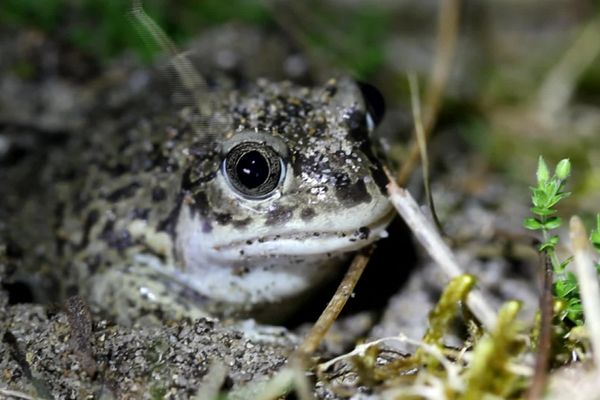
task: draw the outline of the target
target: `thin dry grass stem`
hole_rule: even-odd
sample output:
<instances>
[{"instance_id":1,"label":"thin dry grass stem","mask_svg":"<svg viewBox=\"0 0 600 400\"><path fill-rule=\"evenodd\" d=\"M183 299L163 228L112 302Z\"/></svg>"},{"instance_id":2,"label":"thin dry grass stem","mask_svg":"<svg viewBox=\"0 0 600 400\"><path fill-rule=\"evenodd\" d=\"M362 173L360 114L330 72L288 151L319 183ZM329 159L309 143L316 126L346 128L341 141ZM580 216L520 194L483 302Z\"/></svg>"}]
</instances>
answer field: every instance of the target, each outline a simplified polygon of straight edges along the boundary
<instances>
[{"instance_id":1,"label":"thin dry grass stem","mask_svg":"<svg viewBox=\"0 0 600 400\"><path fill-rule=\"evenodd\" d=\"M459 350L454 350L451 348L446 348L444 352L447 356L455 362L467 366L474 360L474 353L470 345L466 345ZM516 375L527 377L532 377L534 373L534 368L527 364L522 364L517 362L509 361L505 363L506 370ZM529 336L523 335L519 335L521 340L525 340Z\"/></svg>"},{"instance_id":2,"label":"thin dry grass stem","mask_svg":"<svg viewBox=\"0 0 600 400\"><path fill-rule=\"evenodd\" d=\"M195 104L200 114L205 117L210 117L214 108L210 99L207 95L207 83L184 53L178 50L176 46L172 41L154 20L147 15L143 8L142 0L131 0L130 17L141 26L140 35L146 42L156 44L171 57L171 62L184 88L193 96ZM201 123L194 127L198 133L206 132L205 128Z\"/></svg>"},{"instance_id":3,"label":"thin dry grass stem","mask_svg":"<svg viewBox=\"0 0 600 400\"><path fill-rule=\"evenodd\" d=\"M537 97L537 101L541 119L550 123L569 102L576 87L577 81L584 71L591 66L594 61L600 54L600 17L598 15L586 25L572 45L565 53L561 59L547 75L538 92Z\"/></svg>"},{"instance_id":4,"label":"thin dry grass stem","mask_svg":"<svg viewBox=\"0 0 600 400\"><path fill-rule=\"evenodd\" d=\"M397 210L414 234L417 239L436 263L437 263L450 280L451 279L464 274L450 249L425 215L421 212L420 208L409 192L399 187L391 178L388 173L390 181L387 187L393 204ZM494 310L488 303L479 290L474 289L469 294L467 298L467 304L473 313L485 327L486 329L491 330L494 328L496 319Z\"/></svg>"},{"instance_id":5,"label":"thin dry grass stem","mask_svg":"<svg viewBox=\"0 0 600 400\"><path fill-rule=\"evenodd\" d=\"M575 270L580 290L580 295L583 307L585 318L585 324L587 328L591 344L594 362L597 370L600 371L600 288L598 282L598 278L591 253L587 235L584 225L579 217L573 216L570 221L570 234L571 244L574 256Z\"/></svg>"},{"instance_id":6,"label":"thin dry grass stem","mask_svg":"<svg viewBox=\"0 0 600 400\"><path fill-rule=\"evenodd\" d=\"M530 378L531 377L533 377L534 373L534 369L527 365L515 363L513 362L508 362L506 365L506 370L512 374Z\"/></svg>"},{"instance_id":7,"label":"thin dry grass stem","mask_svg":"<svg viewBox=\"0 0 600 400\"><path fill-rule=\"evenodd\" d=\"M419 386L415 385L407 387L396 388L384 393L382 397L384 400L411 399L416 398L430 400L446 400L445 389L440 380L432 381L431 386Z\"/></svg>"},{"instance_id":8,"label":"thin dry grass stem","mask_svg":"<svg viewBox=\"0 0 600 400\"><path fill-rule=\"evenodd\" d=\"M290 367L283 368L273 377L265 382L254 384L237 391L228 397L237 399L244 398L259 400L272 400L280 398L294 389L300 400L314 400L314 396L312 395L311 386L305 374L305 369L302 365L292 362Z\"/></svg>"},{"instance_id":9,"label":"thin dry grass stem","mask_svg":"<svg viewBox=\"0 0 600 400\"><path fill-rule=\"evenodd\" d=\"M380 338L367 343L357 345L351 352L339 356L319 365L318 370L322 372L327 370L337 363L356 356L362 357L366 354L368 349L373 346L377 346L387 342L396 342L410 344L418 347L438 361L442 367L446 370L449 387L459 391L464 387L463 381L460 377L460 367L449 361L438 347L416 340L411 339L402 334L397 336Z\"/></svg>"},{"instance_id":10,"label":"thin dry grass stem","mask_svg":"<svg viewBox=\"0 0 600 400\"><path fill-rule=\"evenodd\" d=\"M301 400L309 400L313 398L311 387L304 373L310 366L309 358L318 347L350 297L368 262L374 246L369 246L356 255L338 288L327 306L300 345L290 357L290 367L282 369L270 380L264 386L261 390L253 389L248 389L254 399L265 400L277 398L294 388Z\"/></svg>"},{"instance_id":11,"label":"thin dry grass stem","mask_svg":"<svg viewBox=\"0 0 600 400\"><path fill-rule=\"evenodd\" d=\"M293 376L293 380L294 388L298 398L301 400L314 400L313 389L313 385L309 380L306 374L306 368L300 363L293 368L295 372Z\"/></svg>"},{"instance_id":12,"label":"thin dry grass stem","mask_svg":"<svg viewBox=\"0 0 600 400\"><path fill-rule=\"evenodd\" d=\"M352 294L355 287L370 258L373 248L371 245L357 254L354 258L342 281L338 287L334 295L320 316L296 351L294 355L302 359L304 359L315 351L345 305L348 299Z\"/></svg>"},{"instance_id":13,"label":"thin dry grass stem","mask_svg":"<svg viewBox=\"0 0 600 400\"><path fill-rule=\"evenodd\" d=\"M227 366L220 360L213 360L206 375L205 376L201 385L191 400L217 399L223 383L227 376L228 370Z\"/></svg>"},{"instance_id":14,"label":"thin dry grass stem","mask_svg":"<svg viewBox=\"0 0 600 400\"><path fill-rule=\"evenodd\" d=\"M393 384L378 394L378 398L387 399L414 398L413 396L423 399L439 400L446 399L448 391L459 391L464 386L459 375L461 369L445 358L438 348L414 341L416 345L422 346L423 350L434 358L440 361L440 365L446 370L446 376L442 377L425 372L420 372L414 377L414 381L409 385L405 384ZM383 341L394 341L406 342L403 337L394 337L392 338L385 338L371 343L368 345L375 345ZM342 388L334 385L332 388L335 392ZM398 372L387 371L388 373L399 374ZM322 371L326 371L328 367L324 367ZM321 377L322 380L327 380L328 378ZM339 357L336 361L340 361ZM385 366L380 367L385 369ZM354 356L361 356L354 354Z\"/></svg>"},{"instance_id":15,"label":"thin dry grass stem","mask_svg":"<svg viewBox=\"0 0 600 400\"><path fill-rule=\"evenodd\" d=\"M411 398L415 395L425 399L436 400L443 400L448 398L448 392L454 392L459 393L464 391L465 387L464 379L460 376L462 368L460 365L451 362L444 356L439 348L425 343L408 339L400 335L397 339L401 340L407 343L418 345L420 349L437 360L447 373L443 379L424 370L418 374L414 383L410 386L396 387L386 391L382 395L383 399Z\"/></svg>"},{"instance_id":16,"label":"thin dry grass stem","mask_svg":"<svg viewBox=\"0 0 600 400\"><path fill-rule=\"evenodd\" d=\"M435 206L432 195L429 176L429 160L427 152L427 144L425 132L423 127L420 103L418 81L416 75L412 73L408 75L409 87L414 126L416 138L419 149L421 159L425 192L429 207L435 224L439 232L442 233L443 231L442 227L435 210Z\"/></svg>"},{"instance_id":17,"label":"thin dry grass stem","mask_svg":"<svg viewBox=\"0 0 600 400\"><path fill-rule=\"evenodd\" d=\"M7 389L0 388L0 395L5 396L7 397L5 398L13 398L27 400L44 400L40 397L36 397L28 395L24 393Z\"/></svg>"},{"instance_id":18,"label":"thin dry grass stem","mask_svg":"<svg viewBox=\"0 0 600 400\"><path fill-rule=\"evenodd\" d=\"M535 400L541 397L545 389L548 376L548 364L550 356L551 346L553 307L552 282L553 282L553 269L551 259L547 254L543 253L541 256L544 270L544 278L542 292L540 299L540 308L541 312L540 331L533 378L527 393L527 400Z\"/></svg>"},{"instance_id":19,"label":"thin dry grass stem","mask_svg":"<svg viewBox=\"0 0 600 400\"><path fill-rule=\"evenodd\" d=\"M461 0L448 0L441 2L438 18L438 27L437 31L435 57L430 75L430 80L425 99L424 127L425 139L430 136L436 121L440 106L443 94L446 88L451 66L452 59L455 49L459 23ZM419 147L418 143L412 143L409 154L397 176L397 181L400 185L404 185L407 181L419 158Z\"/></svg>"},{"instance_id":20,"label":"thin dry grass stem","mask_svg":"<svg viewBox=\"0 0 600 400\"><path fill-rule=\"evenodd\" d=\"M141 0L132 0L131 4L131 15L146 31L160 48L166 51L170 56L174 58L173 63L184 86L191 91L195 91L206 87L206 83L187 58L180 52L172 41L158 25L146 13L143 8Z\"/></svg>"},{"instance_id":21,"label":"thin dry grass stem","mask_svg":"<svg viewBox=\"0 0 600 400\"><path fill-rule=\"evenodd\" d=\"M279 397L286 393L289 389L292 384L293 380L293 372L291 368L285 368L280 371L271 379L267 382L260 392L255 394L254 398L258 400L271 400ZM247 391L248 394L252 393L252 390Z\"/></svg>"}]
</instances>

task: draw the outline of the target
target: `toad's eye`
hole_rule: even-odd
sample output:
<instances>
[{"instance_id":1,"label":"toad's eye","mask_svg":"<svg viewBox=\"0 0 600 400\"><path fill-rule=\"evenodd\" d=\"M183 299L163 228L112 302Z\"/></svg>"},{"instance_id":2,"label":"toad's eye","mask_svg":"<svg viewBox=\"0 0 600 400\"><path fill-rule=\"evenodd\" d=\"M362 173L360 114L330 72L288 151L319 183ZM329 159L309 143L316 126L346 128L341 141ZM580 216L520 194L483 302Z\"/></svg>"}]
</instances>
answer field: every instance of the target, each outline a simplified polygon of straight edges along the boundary
<instances>
[{"instance_id":1,"label":"toad's eye","mask_svg":"<svg viewBox=\"0 0 600 400\"><path fill-rule=\"evenodd\" d=\"M271 147L262 143L254 142L245 142L237 145L230 150L226 156L222 168L223 172L228 182L233 189L241 195L247 198L254 199L262 199L267 197L273 193L283 179L285 169L282 157Z\"/></svg>"},{"instance_id":2,"label":"toad's eye","mask_svg":"<svg viewBox=\"0 0 600 400\"><path fill-rule=\"evenodd\" d=\"M372 127L376 126L380 123L384 116L385 112L385 101L382 94L380 93L378 89L371 85L364 82L359 81L358 85L361 92L366 105L368 115L371 119Z\"/></svg>"}]
</instances>

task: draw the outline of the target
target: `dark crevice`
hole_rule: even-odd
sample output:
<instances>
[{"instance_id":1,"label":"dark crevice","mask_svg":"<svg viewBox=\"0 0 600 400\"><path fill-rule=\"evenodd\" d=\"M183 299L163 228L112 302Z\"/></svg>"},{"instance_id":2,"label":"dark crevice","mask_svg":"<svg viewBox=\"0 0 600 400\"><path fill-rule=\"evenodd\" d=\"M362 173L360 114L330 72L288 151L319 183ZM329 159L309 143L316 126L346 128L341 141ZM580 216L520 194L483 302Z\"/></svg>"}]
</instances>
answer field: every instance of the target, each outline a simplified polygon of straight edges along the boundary
<instances>
[{"instance_id":1,"label":"dark crevice","mask_svg":"<svg viewBox=\"0 0 600 400\"><path fill-rule=\"evenodd\" d=\"M2 289L8 293L8 304L12 305L28 303L33 303L34 301L33 291L31 290L30 286L23 282L15 282L13 283L2 283Z\"/></svg>"}]
</instances>

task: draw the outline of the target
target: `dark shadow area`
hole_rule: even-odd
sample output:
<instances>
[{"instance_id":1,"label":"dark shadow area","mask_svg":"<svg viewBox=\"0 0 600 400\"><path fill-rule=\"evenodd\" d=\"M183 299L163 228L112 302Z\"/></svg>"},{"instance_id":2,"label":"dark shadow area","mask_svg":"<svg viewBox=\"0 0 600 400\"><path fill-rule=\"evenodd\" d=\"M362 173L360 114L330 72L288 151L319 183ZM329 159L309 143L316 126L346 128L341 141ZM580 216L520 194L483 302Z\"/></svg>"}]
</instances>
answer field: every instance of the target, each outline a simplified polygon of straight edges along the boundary
<instances>
[{"instance_id":1,"label":"dark shadow area","mask_svg":"<svg viewBox=\"0 0 600 400\"><path fill-rule=\"evenodd\" d=\"M375 250L363 274L354 291L354 296L350 298L343 311L342 316L355 314L362 311L373 311L377 313L382 312L391 296L399 291L406 281L416 263L417 255L409 230L401 219L397 216L387 229L389 236L377 242ZM317 293L311 301L300 308L284 325L290 329L304 323L316 321L323 310L335 292L341 280L342 275Z\"/></svg>"},{"instance_id":2,"label":"dark shadow area","mask_svg":"<svg viewBox=\"0 0 600 400\"><path fill-rule=\"evenodd\" d=\"M417 255L410 232L402 220L397 216L387 229L389 236L377 242L375 250L362 276L355 289L355 296L349 300L342 314L345 315L367 310L380 311L386 306L390 297L401 289L411 273L416 263Z\"/></svg>"},{"instance_id":3,"label":"dark shadow area","mask_svg":"<svg viewBox=\"0 0 600 400\"><path fill-rule=\"evenodd\" d=\"M22 282L16 282L12 283L2 283L2 289L7 292L8 296L8 304L11 305L27 303L34 303L34 298L33 293L30 287L26 284Z\"/></svg>"}]
</instances>

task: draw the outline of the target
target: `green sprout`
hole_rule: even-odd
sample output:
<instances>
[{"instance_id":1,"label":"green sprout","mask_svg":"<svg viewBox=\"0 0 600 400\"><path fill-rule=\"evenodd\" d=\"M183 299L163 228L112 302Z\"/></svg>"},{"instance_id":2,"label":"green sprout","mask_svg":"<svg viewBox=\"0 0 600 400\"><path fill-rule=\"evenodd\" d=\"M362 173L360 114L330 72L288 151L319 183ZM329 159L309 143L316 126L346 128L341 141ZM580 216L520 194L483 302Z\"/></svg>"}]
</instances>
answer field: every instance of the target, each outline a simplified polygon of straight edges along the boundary
<instances>
[{"instance_id":1,"label":"green sprout","mask_svg":"<svg viewBox=\"0 0 600 400\"><path fill-rule=\"evenodd\" d=\"M599 253L600 253L600 214L596 214L596 228L592 230L591 234L590 235L590 241L595 250ZM597 267L599 267L598 264Z\"/></svg>"},{"instance_id":2,"label":"green sprout","mask_svg":"<svg viewBox=\"0 0 600 400\"><path fill-rule=\"evenodd\" d=\"M570 174L571 168L569 159L563 159L558 163L552 176L544 159L540 156L536 175L537 179L537 186L531 188L533 206L531 210L535 217L524 218L524 228L541 231L542 235L542 243L538 250L547 254L552 263L555 276L555 281L553 287L555 297L558 301L558 313L561 320L567 320L576 326L581 326L584 322L583 307L581 302L579 286L575 274L565 269L572 260L572 256L561 262L558 258L555 249L559 241L559 237L551 233L560 226L563 221L556 214L555 206L571 193L564 191L566 181ZM591 230L590 241L594 249L600 253L600 213L596 217L596 228ZM600 264L596 264L596 269L600 277Z\"/></svg>"},{"instance_id":3,"label":"green sprout","mask_svg":"<svg viewBox=\"0 0 600 400\"><path fill-rule=\"evenodd\" d=\"M555 271L561 271L566 265L562 265L558 260L555 253L555 248L559 240L558 236L554 235L550 236L551 231L559 228L562 222L561 218L555 215L557 211L553 208L562 200L571 194L563 191L568 175L569 177L571 167L568 159L561 160L556 167L554 175L550 176L549 170L543 158L540 156L536 175L537 177L537 186L531 188L532 195L531 197L533 206L530 211L537 216L534 218L526 218L524 221L524 227L531 230L540 230L542 233L543 241L539 249L542 252L546 252L551 258Z\"/></svg>"},{"instance_id":4,"label":"green sprout","mask_svg":"<svg viewBox=\"0 0 600 400\"><path fill-rule=\"evenodd\" d=\"M532 194L531 198L533 206L530 210L537 216L524 219L524 227L531 230L538 230L542 232L542 243L539 248L539 252L544 252L550 257L555 273L561 274L570 261L570 259L560 262L556 254L555 249L559 241L558 235L551 235L551 231L560 227L562 223L562 219L555 215L557 211L553 208L562 200L571 194L563 191L567 179L570 174L571 167L569 159L562 159L557 165L555 169L554 175L550 176L549 170L542 156L540 156L538 162L538 166L536 174L537 180L537 187L531 187Z\"/></svg>"},{"instance_id":5,"label":"green sprout","mask_svg":"<svg viewBox=\"0 0 600 400\"><path fill-rule=\"evenodd\" d=\"M583 325L583 311L579 293L579 289L575 275L571 272L565 270L572 258L560 261L555 250L560 238L551 233L562 225L562 219L556 215L556 205L563 199L569 196L570 192L565 192L564 188L571 171L571 165L569 159L563 159L558 163L552 176L544 159L540 155L536 174L537 186L531 188L531 199L533 206L531 210L535 217L525 218L523 224L526 229L541 231L542 235L542 242L538 251L545 253L551 260L555 276L554 295L562 304L560 314L561 320L567 319L576 325Z\"/></svg>"}]
</instances>

